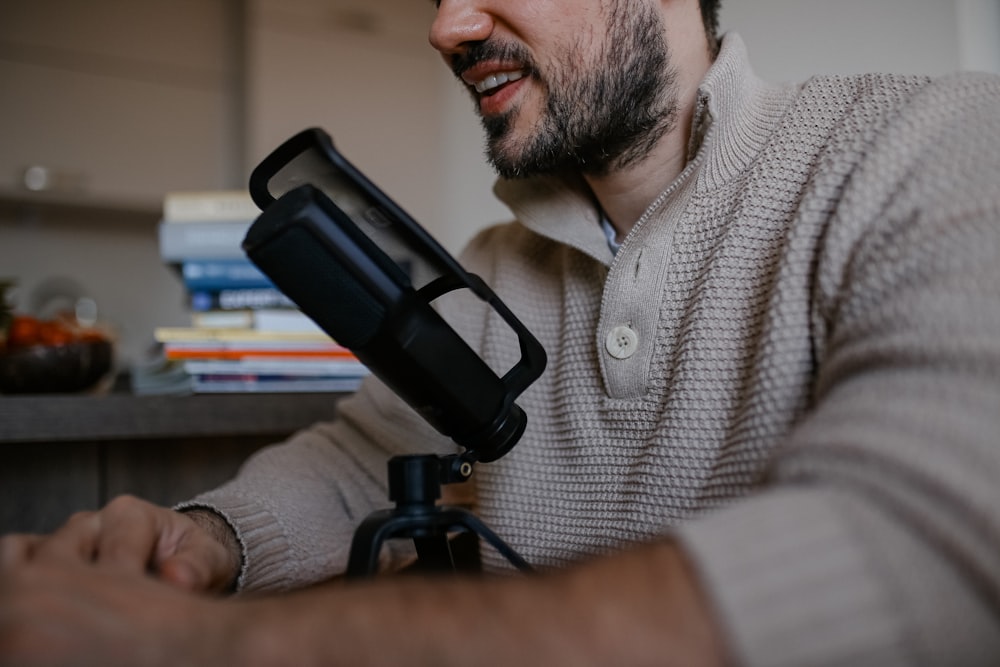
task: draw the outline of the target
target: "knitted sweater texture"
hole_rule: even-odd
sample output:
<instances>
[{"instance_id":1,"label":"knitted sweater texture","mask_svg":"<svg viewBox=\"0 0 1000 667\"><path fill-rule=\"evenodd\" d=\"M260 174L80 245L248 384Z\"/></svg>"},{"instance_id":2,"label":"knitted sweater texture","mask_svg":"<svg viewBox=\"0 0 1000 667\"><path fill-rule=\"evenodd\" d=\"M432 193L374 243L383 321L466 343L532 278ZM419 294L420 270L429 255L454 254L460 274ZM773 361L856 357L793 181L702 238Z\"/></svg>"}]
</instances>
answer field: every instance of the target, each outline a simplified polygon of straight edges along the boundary
<instances>
[{"instance_id":1,"label":"knitted sweater texture","mask_svg":"<svg viewBox=\"0 0 1000 667\"><path fill-rule=\"evenodd\" d=\"M525 436L509 454L476 470L477 514L530 562L548 569L667 535L678 540L692 557L738 663L766 665L1000 665L1000 79L968 73L939 79L877 75L817 78L800 85L772 85L755 78L738 35L730 34L701 88L687 167L641 217L615 256L608 249L593 199L577 179L552 177L498 183L497 191L517 220L482 232L463 253L462 264L488 282L545 346L550 358L545 374L518 399L530 418ZM291 589L342 570L353 529L368 512L385 506L385 461L394 453L448 451L451 446L374 380L338 406L338 416L252 458L234 481L191 502L215 508L233 524L245 548L244 589ZM518 360L518 348L506 326L480 304L443 305L449 319L492 366L503 372ZM484 549L487 566L502 570L503 559Z\"/></svg>"}]
</instances>

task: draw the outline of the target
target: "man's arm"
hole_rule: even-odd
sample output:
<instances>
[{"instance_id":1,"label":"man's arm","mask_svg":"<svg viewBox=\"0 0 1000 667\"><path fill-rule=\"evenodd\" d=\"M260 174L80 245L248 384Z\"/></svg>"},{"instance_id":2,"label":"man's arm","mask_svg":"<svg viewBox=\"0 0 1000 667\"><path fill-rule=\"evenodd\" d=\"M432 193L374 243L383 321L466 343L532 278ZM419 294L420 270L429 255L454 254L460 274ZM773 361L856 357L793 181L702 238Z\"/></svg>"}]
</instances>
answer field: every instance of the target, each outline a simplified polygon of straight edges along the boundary
<instances>
[{"instance_id":1,"label":"man's arm","mask_svg":"<svg viewBox=\"0 0 1000 667\"><path fill-rule=\"evenodd\" d=\"M591 665L723 665L723 646L691 569L677 546L662 542L585 564L558 574L494 578L441 578L391 577L360 583L330 583L290 594L252 599L220 599L187 594L149 579L57 557L26 560L9 553L0 570L0 664L35 665L57 664L202 665L217 664L434 665L502 664Z\"/></svg>"},{"instance_id":2,"label":"man's arm","mask_svg":"<svg viewBox=\"0 0 1000 667\"><path fill-rule=\"evenodd\" d=\"M373 583L319 588L283 598L250 602L244 611L249 619L245 658L259 660L258 664L279 664L300 657L325 664L448 665L490 664L599 665L723 665L725 648L690 567L677 545L662 542L588 563L557 574L479 579L398 577Z\"/></svg>"},{"instance_id":3,"label":"man's arm","mask_svg":"<svg viewBox=\"0 0 1000 667\"><path fill-rule=\"evenodd\" d=\"M856 665L925 664L997 665L1000 652L1000 384L1000 118L994 111L1000 101L1000 79L968 74L934 83L913 99L852 174L832 222L826 227L815 271L817 380L809 411L779 447L766 484L758 493L679 528L685 549L693 556L735 653L755 665L848 664Z\"/></svg>"}]
</instances>

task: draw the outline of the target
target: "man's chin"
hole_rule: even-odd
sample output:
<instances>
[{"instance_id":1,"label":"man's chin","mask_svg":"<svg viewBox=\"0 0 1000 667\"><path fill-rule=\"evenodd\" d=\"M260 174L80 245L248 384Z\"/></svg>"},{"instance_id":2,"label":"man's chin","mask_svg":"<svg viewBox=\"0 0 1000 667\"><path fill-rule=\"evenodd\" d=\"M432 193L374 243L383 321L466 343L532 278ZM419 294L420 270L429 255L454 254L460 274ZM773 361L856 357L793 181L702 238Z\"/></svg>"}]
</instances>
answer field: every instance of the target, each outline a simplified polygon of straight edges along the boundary
<instances>
[{"instance_id":1,"label":"man's chin","mask_svg":"<svg viewBox=\"0 0 1000 667\"><path fill-rule=\"evenodd\" d=\"M530 175L523 170L519 164L499 158L488 151L487 156L489 162L499 177L506 179L520 179L528 177Z\"/></svg>"},{"instance_id":2,"label":"man's chin","mask_svg":"<svg viewBox=\"0 0 1000 667\"><path fill-rule=\"evenodd\" d=\"M531 127L531 133L523 136L517 132L514 115L506 114L493 119L483 119L487 140L486 156L498 175L507 179L520 179L553 173L574 167L565 160L557 159L564 156L558 142L552 141L549 135L537 125Z\"/></svg>"},{"instance_id":3,"label":"man's chin","mask_svg":"<svg viewBox=\"0 0 1000 667\"><path fill-rule=\"evenodd\" d=\"M495 141L491 138L488 142L486 155L491 165L500 177L508 179L524 178L535 175L533 170L529 168L520 151L513 149L503 141Z\"/></svg>"},{"instance_id":4,"label":"man's chin","mask_svg":"<svg viewBox=\"0 0 1000 667\"><path fill-rule=\"evenodd\" d=\"M497 173L504 178L523 178L522 151L512 136L512 119L510 114L505 114L500 116L483 118L483 125L487 139L486 146L486 157Z\"/></svg>"}]
</instances>

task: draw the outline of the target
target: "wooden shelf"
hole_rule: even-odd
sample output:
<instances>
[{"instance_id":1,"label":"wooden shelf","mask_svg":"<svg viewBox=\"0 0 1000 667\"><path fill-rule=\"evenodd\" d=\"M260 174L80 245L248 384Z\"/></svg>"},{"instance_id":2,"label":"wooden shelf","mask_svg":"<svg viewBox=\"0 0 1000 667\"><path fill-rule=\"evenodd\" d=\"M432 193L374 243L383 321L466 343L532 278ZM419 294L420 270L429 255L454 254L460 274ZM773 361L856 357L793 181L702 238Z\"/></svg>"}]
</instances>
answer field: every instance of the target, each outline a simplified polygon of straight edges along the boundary
<instances>
[{"instance_id":1,"label":"wooden shelf","mask_svg":"<svg viewBox=\"0 0 1000 667\"><path fill-rule=\"evenodd\" d=\"M135 396L129 395L81 396L58 395L0 396L0 446L7 443L100 441L252 436L289 433L315 422L332 419L335 414L336 402L346 394L325 393L321 394L236 394L180 396Z\"/></svg>"},{"instance_id":2,"label":"wooden shelf","mask_svg":"<svg viewBox=\"0 0 1000 667\"><path fill-rule=\"evenodd\" d=\"M105 223L156 224L161 219L161 207L159 203L103 199L47 193L36 193L0 188L0 217L11 220L44 220L53 222L70 221L75 225L101 224Z\"/></svg>"}]
</instances>

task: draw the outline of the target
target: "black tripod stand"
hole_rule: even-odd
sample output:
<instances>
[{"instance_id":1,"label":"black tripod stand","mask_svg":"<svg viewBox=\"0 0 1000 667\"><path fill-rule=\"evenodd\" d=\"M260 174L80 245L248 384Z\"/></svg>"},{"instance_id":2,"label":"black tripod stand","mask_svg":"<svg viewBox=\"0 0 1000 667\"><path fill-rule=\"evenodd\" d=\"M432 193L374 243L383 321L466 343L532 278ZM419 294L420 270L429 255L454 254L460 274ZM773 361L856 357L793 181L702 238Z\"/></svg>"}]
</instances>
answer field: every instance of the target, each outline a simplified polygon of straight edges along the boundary
<instances>
[{"instance_id":1,"label":"black tripod stand","mask_svg":"<svg viewBox=\"0 0 1000 667\"><path fill-rule=\"evenodd\" d=\"M441 485L467 481L473 473L473 460L462 456L411 455L394 457L388 461L389 498L396 503L395 508L373 512L356 529L352 542L346 575L349 579L367 577L376 574L380 549L386 540L394 538L408 538L413 540L418 556L417 570L425 572L445 572L458 570L448 537L449 533L469 532L484 539L517 568L523 571L532 571L530 565L470 511L457 507L435 505L441 494Z\"/></svg>"}]
</instances>

